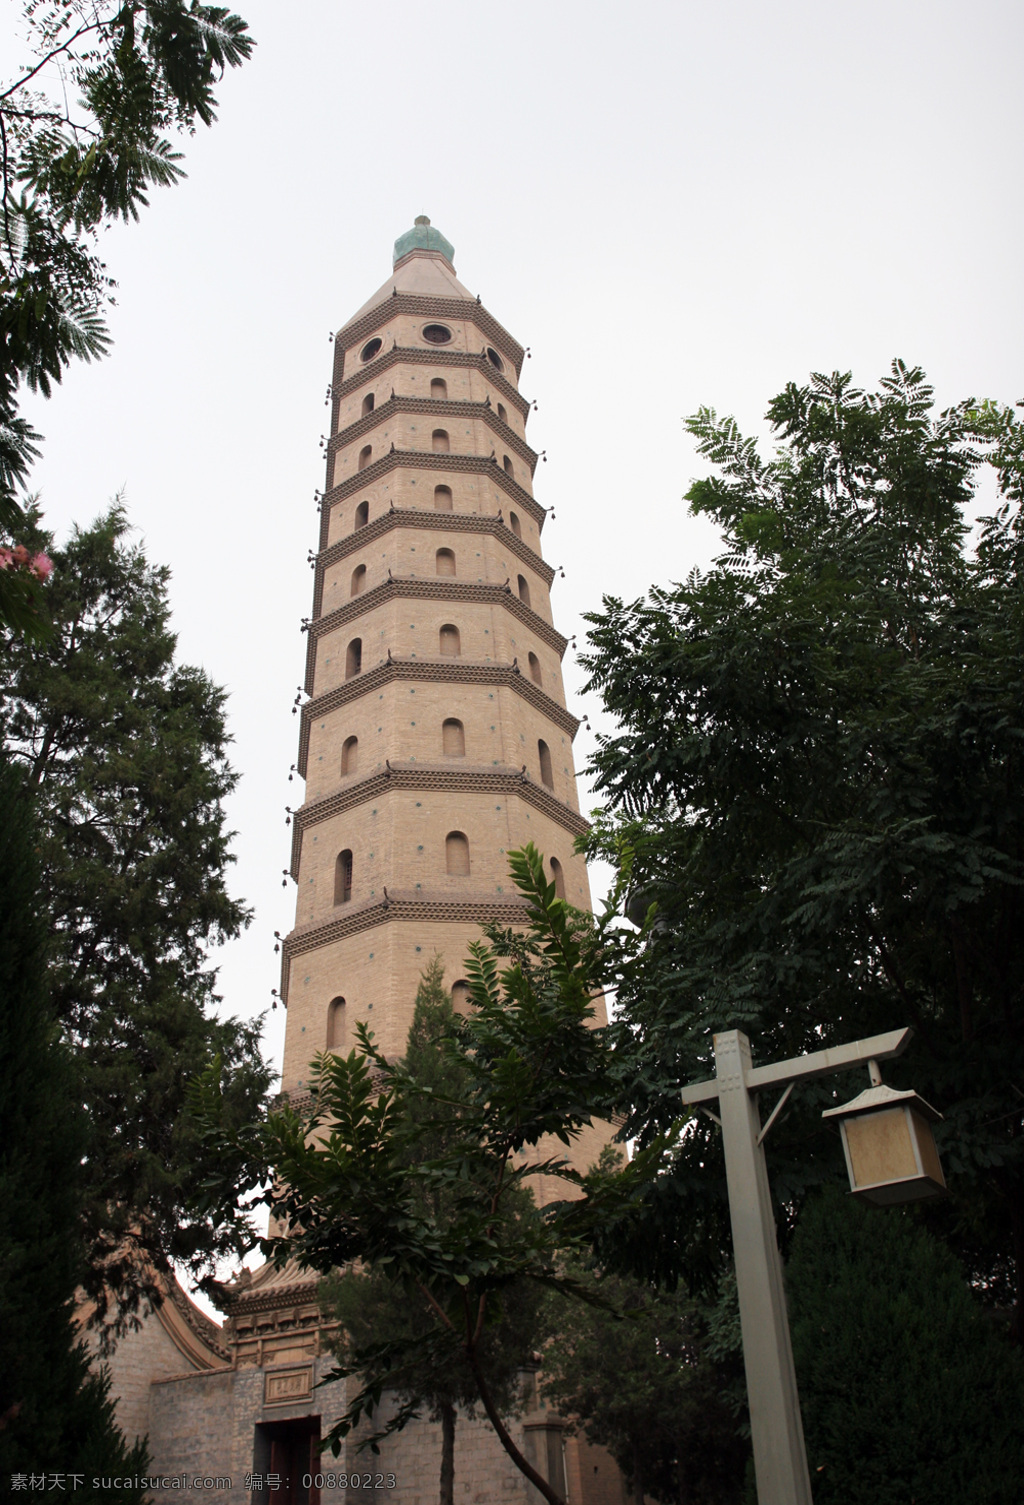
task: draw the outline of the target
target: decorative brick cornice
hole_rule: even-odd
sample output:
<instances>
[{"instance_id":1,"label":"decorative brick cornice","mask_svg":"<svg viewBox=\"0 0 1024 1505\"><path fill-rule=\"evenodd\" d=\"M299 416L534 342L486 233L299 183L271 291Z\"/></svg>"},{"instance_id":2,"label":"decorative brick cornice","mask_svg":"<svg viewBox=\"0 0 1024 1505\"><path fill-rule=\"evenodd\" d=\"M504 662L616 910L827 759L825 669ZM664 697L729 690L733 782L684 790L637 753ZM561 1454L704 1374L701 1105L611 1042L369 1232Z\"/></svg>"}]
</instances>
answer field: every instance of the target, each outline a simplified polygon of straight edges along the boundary
<instances>
[{"instance_id":1,"label":"decorative brick cornice","mask_svg":"<svg viewBox=\"0 0 1024 1505\"><path fill-rule=\"evenodd\" d=\"M311 1111L313 1104L313 1095L312 1091L304 1089L300 1091L281 1091L274 1106L287 1103L297 1114L306 1115ZM371 1070L371 1082L374 1074Z\"/></svg>"},{"instance_id":2,"label":"decorative brick cornice","mask_svg":"<svg viewBox=\"0 0 1024 1505\"><path fill-rule=\"evenodd\" d=\"M393 508L363 527L346 536L317 555L312 614L314 619L319 617L322 609L324 575L327 568L349 556L363 551L368 544L399 528L413 528L479 535L490 534L500 539L503 546L534 571L550 589L556 571L510 530L502 514L489 515Z\"/></svg>"},{"instance_id":3,"label":"decorative brick cornice","mask_svg":"<svg viewBox=\"0 0 1024 1505\"><path fill-rule=\"evenodd\" d=\"M346 351L362 343L396 316L424 316L472 323L513 366L518 380L526 351L483 306L480 302L467 299L433 297L393 292L391 297L383 299L359 319L338 330L335 339Z\"/></svg>"},{"instance_id":4,"label":"decorative brick cornice","mask_svg":"<svg viewBox=\"0 0 1024 1505\"><path fill-rule=\"evenodd\" d=\"M322 637L391 599L400 598L444 601L453 603L477 603L504 606L562 657L569 641L520 599L507 584L462 581L450 576L432 577L392 576L376 586L348 600L330 612L310 622L308 632L312 638Z\"/></svg>"},{"instance_id":5,"label":"decorative brick cornice","mask_svg":"<svg viewBox=\"0 0 1024 1505\"><path fill-rule=\"evenodd\" d=\"M283 940L280 997L287 1007L287 1002L291 961L299 956L379 925L393 922L483 924L494 922L506 925L518 925L527 923L528 909L524 900L490 895L473 898L403 890L361 903L344 906L345 912L327 923L294 930Z\"/></svg>"},{"instance_id":6,"label":"decorative brick cornice","mask_svg":"<svg viewBox=\"0 0 1024 1505\"><path fill-rule=\"evenodd\" d=\"M508 611L538 638L555 651L561 660L569 641L515 595L507 585L461 582L451 577L430 578L392 577L309 623L305 688L307 694L313 694L314 688L316 641L377 608L397 599L440 601L454 605L481 604L500 607Z\"/></svg>"},{"instance_id":7,"label":"decorative brick cornice","mask_svg":"<svg viewBox=\"0 0 1024 1505\"><path fill-rule=\"evenodd\" d=\"M513 665L493 663L468 663L455 658L434 660L393 658L346 681L322 695L308 701L301 709L299 754L297 765L300 776L305 777L311 724L313 720L394 682L416 681L466 685L471 684L509 688L531 704L572 739L578 730L579 721Z\"/></svg>"},{"instance_id":8,"label":"decorative brick cornice","mask_svg":"<svg viewBox=\"0 0 1024 1505\"><path fill-rule=\"evenodd\" d=\"M329 390L332 395L331 414L331 430L336 429L338 418L339 395L343 390L347 390L352 383L343 380L344 360L345 353L344 346L339 342L335 341L333 348L331 386Z\"/></svg>"},{"instance_id":9,"label":"decorative brick cornice","mask_svg":"<svg viewBox=\"0 0 1024 1505\"><path fill-rule=\"evenodd\" d=\"M525 772L507 768L457 768L447 765L407 762L396 766L389 763L384 768L316 802L302 806L294 815L290 873L297 881L303 833L316 825L372 799L377 799L393 791L442 791L450 793L494 793L521 798L575 836L589 831L589 823L577 812L559 800L544 785L539 785Z\"/></svg>"},{"instance_id":10,"label":"decorative brick cornice","mask_svg":"<svg viewBox=\"0 0 1024 1505\"><path fill-rule=\"evenodd\" d=\"M304 1088L298 1089L282 1089L274 1102L275 1107L288 1105L298 1114L305 1116L310 1115L314 1106L314 1095L312 1089ZM371 1089L379 1091L385 1088L384 1074L379 1066L371 1066L368 1073ZM625 1122L625 1115L621 1121Z\"/></svg>"},{"instance_id":11,"label":"decorative brick cornice","mask_svg":"<svg viewBox=\"0 0 1024 1505\"><path fill-rule=\"evenodd\" d=\"M373 484L387 474L396 469L428 470L485 475L513 502L524 510L542 531L546 513L545 509L494 460L483 456L392 450L328 491L321 502L321 524L320 549L324 549L328 542L331 510L335 504Z\"/></svg>"},{"instance_id":12,"label":"decorative brick cornice","mask_svg":"<svg viewBox=\"0 0 1024 1505\"><path fill-rule=\"evenodd\" d=\"M293 1308L300 1305L307 1306L315 1302L320 1279L314 1275L286 1285L271 1285L266 1290L256 1287L250 1291L243 1288L236 1294L232 1292L225 1303L227 1311L234 1325L239 1319L266 1313L282 1308ZM319 1310L315 1315L311 1313L295 1325L301 1327L310 1327L318 1324L320 1316Z\"/></svg>"},{"instance_id":13,"label":"decorative brick cornice","mask_svg":"<svg viewBox=\"0 0 1024 1505\"><path fill-rule=\"evenodd\" d=\"M538 454L506 424L501 421L490 403L393 395L371 412L332 436L327 445L328 457L332 459L337 451L371 433L381 424L403 413L429 416L482 420L504 447L512 450L529 466L531 477L535 472Z\"/></svg>"},{"instance_id":14,"label":"decorative brick cornice","mask_svg":"<svg viewBox=\"0 0 1024 1505\"><path fill-rule=\"evenodd\" d=\"M343 399L358 390L383 371L402 365L425 365L478 369L503 397L519 410L525 421L532 405L501 373L496 370L484 354L442 349L394 346L391 350L382 353L343 381L339 376L344 352L339 346L335 364L332 391L335 401L335 407L332 413L332 429L337 427L337 407Z\"/></svg>"}]
</instances>

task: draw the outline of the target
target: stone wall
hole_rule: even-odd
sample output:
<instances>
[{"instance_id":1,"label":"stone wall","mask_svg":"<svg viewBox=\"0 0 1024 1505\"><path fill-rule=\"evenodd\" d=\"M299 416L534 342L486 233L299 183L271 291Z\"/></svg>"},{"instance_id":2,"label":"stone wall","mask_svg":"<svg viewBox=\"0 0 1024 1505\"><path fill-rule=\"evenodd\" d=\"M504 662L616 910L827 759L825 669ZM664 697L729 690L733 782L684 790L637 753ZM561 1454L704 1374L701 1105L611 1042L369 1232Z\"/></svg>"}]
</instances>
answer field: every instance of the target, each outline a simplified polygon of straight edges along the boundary
<instances>
[{"instance_id":1,"label":"stone wall","mask_svg":"<svg viewBox=\"0 0 1024 1505\"><path fill-rule=\"evenodd\" d=\"M265 1431L277 1423L319 1416L321 1437L326 1435L344 1407L344 1381L313 1388L329 1371L334 1360L321 1356L308 1365L215 1370L175 1376L153 1384L150 1411L152 1426L152 1475L231 1480L229 1487L202 1491L219 1505L265 1505L266 1491L245 1489L247 1475L266 1478L271 1459ZM441 1452L441 1427L422 1419L383 1442L379 1455L357 1449L361 1434L348 1441L337 1459L327 1450L321 1454L321 1505L436 1505ZM536 1467L561 1469L571 1505L627 1505L620 1478L608 1455L578 1439L566 1439L564 1461L557 1458L563 1447L559 1429L550 1413L535 1412L509 1425L516 1443ZM455 1430L455 1499L458 1505L533 1505L542 1498L509 1459L488 1421L460 1414ZM280 1400L280 1390L297 1390L294 1400ZM385 1401L381 1421L393 1414ZM361 1487L368 1475L372 1486Z\"/></svg>"},{"instance_id":2,"label":"stone wall","mask_svg":"<svg viewBox=\"0 0 1024 1505\"><path fill-rule=\"evenodd\" d=\"M107 1358L96 1357L96 1364L108 1370L111 1380L111 1395L115 1403L117 1424L130 1442L148 1435L151 1429L150 1411L151 1381L169 1378L191 1367L154 1312L147 1312L138 1330L126 1334Z\"/></svg>"}]
</instances>

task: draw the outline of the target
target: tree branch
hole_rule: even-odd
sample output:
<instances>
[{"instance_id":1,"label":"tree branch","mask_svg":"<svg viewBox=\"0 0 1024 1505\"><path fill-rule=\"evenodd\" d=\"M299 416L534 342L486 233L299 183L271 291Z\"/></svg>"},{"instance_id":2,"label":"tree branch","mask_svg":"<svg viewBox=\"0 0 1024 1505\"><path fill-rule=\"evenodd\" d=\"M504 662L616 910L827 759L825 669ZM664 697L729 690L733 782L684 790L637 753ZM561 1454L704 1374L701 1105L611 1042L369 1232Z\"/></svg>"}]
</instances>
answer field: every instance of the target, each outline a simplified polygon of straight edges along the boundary
<instances>
[{"instance_id":1,"label":"tree branch","mask_svg":"<svg viewBox=\"0 0 1024 1505\"><path fill-rule=\"evenodd\" d=\"M434 1297L428 1288L421 1282L417 1281L417 1287L445 1326L451 1331L455 1331L454 1325Z\"/></svg>"},{"instance_id":2,"label":"tree branch","mask_svg":"<svg viewBox=\"0 0 1024 1505\"><path fill-rule=\"evenodd\" d=\"M99 130L82 123L72 120L68 111L61 112L55 109L42 110L18 109L8 106L0 115L0 120L4 117L23 119L33 122L47 121L67 125L74 132L92 136L96 140L102 140L102 134Z\"/></svg>"},{"instance_id":3,"label":"tree branch","mask_svg":"<svg viewBox=\"0 0 1024 1505\"><path fill-rule=\"evenodd\" d=\"M67 52L74 42L89 32L103 29L110 22L104 21L97 21L81 27L65 41L43 56L39 63L21 78L0 93L0 101L3 101L22 88L55 57L62 53Z\"/></svg>"},{"instance_id":4,"label":"tree branch","mask_svg":"<svg viewBox=\"0 0 1024 1505\"><path fill-rule=\"evenodd\" d=\"M474 1349L479 1342L483 1327L486 1308L486 1294L481 1294L478 1304L478 1309L476 1322L473 1330L471 1342Z\"/></svg>"},{"instance_id":5,"label":"tree branch","mask_svg":"<svg viewBox=\"0 0 1024 1505\"><path fill-rule=\"evenodd\" d=\"M4 112L0 111L0 147L2 147L2 180L4 237L11 260L11 268L13 273L15 256L10 234L9 209L8 205L9 183L9 160L6 124L3 117Z\"/></svg>"},{"instance_id":6,"label":"tree branch","mask_svg":"<svg viewBox=\"0 0 1024 1505\"><path fill-rule=\"evenodd\" d=\"M539 1491L550 1505L566 1505L565 1500L529 1462L517 1447L505 1426L495 1406L475 1353L467 1346L467 1359L477 1385L480 1400L501 1444L516 1466Z\"/></svg>"}]
</instances>

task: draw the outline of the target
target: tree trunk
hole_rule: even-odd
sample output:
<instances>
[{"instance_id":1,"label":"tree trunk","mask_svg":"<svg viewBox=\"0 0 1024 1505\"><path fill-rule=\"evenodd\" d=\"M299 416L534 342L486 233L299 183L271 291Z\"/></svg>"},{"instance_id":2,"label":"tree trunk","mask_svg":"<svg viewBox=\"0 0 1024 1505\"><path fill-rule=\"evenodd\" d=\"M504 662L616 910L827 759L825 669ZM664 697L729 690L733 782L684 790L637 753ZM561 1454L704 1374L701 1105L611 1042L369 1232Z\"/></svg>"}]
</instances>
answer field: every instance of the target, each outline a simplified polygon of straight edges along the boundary
<instances>
[{"instance_id":1,"label":"tree trunk","mask_svg":"<svg viewBox=\"0 0 1024 1505\"><path fill-rule=\"evenodd\" d=\"M518 1448L504 1425L496 1408L474 1352L467 1347L466 1355L475 1379L481 1402L502 1446L520 1471L540 1492L549 1505L566 1505L565 1500L529 1462Z\"/></svg>"},{"instance_id":2,"label":"tree trunk","mask_svg":"<svg viewBox=\"0 0 1024 1505\"><path fill-rule=\"evenodd\" d=\"M454 1405L442 1402L440 1409L442 1432L442 1449L440 1479L439 1505L454 1505L454 1452L456 1413Z\"/></svg>"},{"instance_id":3,"label":"tree trunk","mask_svg":"<svg viewBox=\"0 0 1024 1505\"><path fill-rule=\"evenodd\" d=\"M634 1466L631 1493L637 1505L645 1505L645 1495L644 1482L639 1462L634 1452Z\"/></svg>"},{"instance_id":4,"label":"tree trunk","mask_svg":"<svg viewBox=\"0 0 1024 1505\"><path fill-rule=\"evenodd\" d=\"M677 1468L677 1484L679 1505L690 1505L691 1493L689 1486L689 1477L684 1459L680 1459Z\"/></svg>"}]
</instances>

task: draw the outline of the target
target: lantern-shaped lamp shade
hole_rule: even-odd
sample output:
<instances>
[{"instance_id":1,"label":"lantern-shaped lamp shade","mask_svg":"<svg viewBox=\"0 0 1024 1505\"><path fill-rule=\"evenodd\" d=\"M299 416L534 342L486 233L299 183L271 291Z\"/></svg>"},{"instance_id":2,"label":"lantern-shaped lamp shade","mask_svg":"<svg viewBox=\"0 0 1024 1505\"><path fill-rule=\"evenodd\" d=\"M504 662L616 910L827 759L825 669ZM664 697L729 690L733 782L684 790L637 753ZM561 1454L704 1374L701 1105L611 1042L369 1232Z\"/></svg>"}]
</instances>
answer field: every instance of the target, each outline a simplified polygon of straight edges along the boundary
<instances>
[{"instance_id":1,"label":"lantern-shaped lamp shade","mask_svg":"<svg viewBox=\"0 0 1024 1505\"><path fill-rule=\"evenodd\" d=\"M879 1205L892 1205L945 1194L946 1187L931 1124L942 1116L913 1091L898 1091L883 1085L875 1085L844 1105L825 1111L823 1118L838 1118L852 1193L860 1198Z\"/></svg>"}]
</instances>

